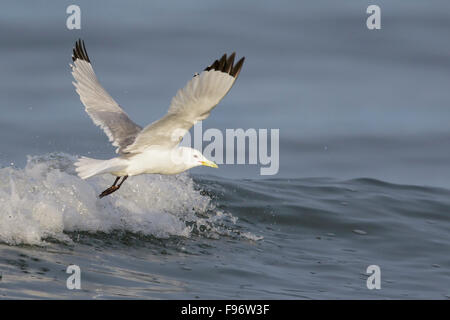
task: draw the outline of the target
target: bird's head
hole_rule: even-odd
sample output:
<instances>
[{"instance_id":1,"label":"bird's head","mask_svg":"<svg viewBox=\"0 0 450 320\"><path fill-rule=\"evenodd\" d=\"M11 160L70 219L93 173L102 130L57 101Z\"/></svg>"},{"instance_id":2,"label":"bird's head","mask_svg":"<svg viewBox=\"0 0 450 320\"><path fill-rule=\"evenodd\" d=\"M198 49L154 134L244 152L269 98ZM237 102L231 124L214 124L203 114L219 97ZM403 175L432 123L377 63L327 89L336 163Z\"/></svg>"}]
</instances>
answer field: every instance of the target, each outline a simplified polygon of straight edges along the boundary
<instances>
[{"instance_id":1,"label":"bird's head","mask_svg":"<svg viewBox=\"0 0 450 320\"><path fill-rule=\"evenodd\" d=\"M200 151L199 151L195 149L182 147L182 155L183 163L190 168L196 167L199 166L206 166L216 168L218 168L217 164L203 156Z\"/></svg>"}]
</instances>

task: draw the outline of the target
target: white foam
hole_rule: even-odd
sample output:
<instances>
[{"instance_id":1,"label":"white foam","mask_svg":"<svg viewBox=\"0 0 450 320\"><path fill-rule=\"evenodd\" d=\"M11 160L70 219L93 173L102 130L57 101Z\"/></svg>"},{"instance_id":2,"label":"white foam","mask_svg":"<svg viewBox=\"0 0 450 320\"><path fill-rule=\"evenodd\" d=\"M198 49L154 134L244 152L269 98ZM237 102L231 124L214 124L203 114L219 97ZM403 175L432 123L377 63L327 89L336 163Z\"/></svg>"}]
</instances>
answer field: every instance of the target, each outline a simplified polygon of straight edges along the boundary
<instances>
[{"instance_id":1,"label":"white foam","mask_svg":"<svg viewBox=\"0 0 450 320\"><path fill-rule=\"evenodd\" d=\"M99 193L112 184L114 177L106 175L83 180L76 176L73 165L76 157L60 153L34 157L29 157L26 167L22 169L9 167L0 169L0 242L11 244L27 244L40 245L45 244L45 239L50 237L63 241L72 241L64 232L79 231L98 232L96 231L109 232L113 230L124 230L158 237L181 236L190 236L193 226L187 226L186 221L202 222L195 213L205 214L213 219L219 219L223 212L211 217L211 212L214 208L209 197L200 195L199 191L194 189L194 182L188 174L173 176L145 175L129 178L119 191L102 199L96 198Z\"/></svg>"}]
</instances>

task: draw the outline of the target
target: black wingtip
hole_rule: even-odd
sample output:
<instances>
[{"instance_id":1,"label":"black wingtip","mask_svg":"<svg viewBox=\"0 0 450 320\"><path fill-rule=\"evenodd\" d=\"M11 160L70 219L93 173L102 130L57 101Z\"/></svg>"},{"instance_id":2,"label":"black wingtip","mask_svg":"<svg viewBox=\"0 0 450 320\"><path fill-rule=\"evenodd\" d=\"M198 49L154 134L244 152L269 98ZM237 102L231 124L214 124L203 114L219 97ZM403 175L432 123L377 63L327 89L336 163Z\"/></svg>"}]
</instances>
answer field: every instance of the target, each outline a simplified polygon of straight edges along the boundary
<instances>
[{"instance_id":1,"label":"black wingtip","mask_svg":"<svg viewBox=\"0 0 450 320\"><path fill-rule=\"evenodd\" d=\"M236 78L239 74L242 68L245 58L245 57L241 58L235 65L234 63L235 55L236 55L234 51L228 58L226 54L223 55L219 60L215 60L211 65L204 69L204 71L208 71L212 70L219 71L226 73Z\"/></svg>"},{"instance_id":2,"label":"black wingtip","mask_svg":"<svg viewBox=\"0 0 450 320\"><path fill-rule=\"evenodd\" d=\"M229 74L233 67L235 56L235 52L233 52L228 58L225 65L224 70L224 72Z\"/></svg>"},{"instance_id":3,"label":"black wingtip","mask_svg":"<svg viewBox=\"0 0 450 320\"><path fill-rule=\"evenodd\" d=\"M237 78L242 68L243 64L245 60L245 57L242 57L236 64L232 69L230 73L230 75L236 78Z\"/></svg>"},{"instance_id":4,"label":"black wingtip","mask_svg":"<svg viewBox=\"0 0 450 320\"><path fill-rule=\"evenodd\" d=\"M74 46L73 51L72 59L74 62L79 59L90 63L90 60L85 47L84 41L80 39L78 39L75 44L75 48Z\"/></svg>"}]
</instances>

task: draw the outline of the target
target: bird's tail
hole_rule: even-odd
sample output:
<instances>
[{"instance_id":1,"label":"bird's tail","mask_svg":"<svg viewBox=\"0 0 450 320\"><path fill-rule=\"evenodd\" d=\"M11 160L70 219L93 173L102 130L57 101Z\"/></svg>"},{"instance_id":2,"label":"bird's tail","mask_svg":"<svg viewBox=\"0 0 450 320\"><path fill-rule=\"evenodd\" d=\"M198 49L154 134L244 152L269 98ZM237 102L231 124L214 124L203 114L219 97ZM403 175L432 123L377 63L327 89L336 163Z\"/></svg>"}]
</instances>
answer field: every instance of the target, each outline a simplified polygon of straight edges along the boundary
<instances>
[{"instance_id":1,"label":"bird's tail","mask_svg":"<svg viewBox=\"0 0 450 320\"><path fill-rule=\"evenodd\" d=\"M120 171L126 168L125 160L119 158L115 158L107 160L101 160L84 157L80 157L74 164L76 167L76 171L79 177L83 179L86 179L95 175L106 173L110 173Z\"/></svg>"}]
</instances>

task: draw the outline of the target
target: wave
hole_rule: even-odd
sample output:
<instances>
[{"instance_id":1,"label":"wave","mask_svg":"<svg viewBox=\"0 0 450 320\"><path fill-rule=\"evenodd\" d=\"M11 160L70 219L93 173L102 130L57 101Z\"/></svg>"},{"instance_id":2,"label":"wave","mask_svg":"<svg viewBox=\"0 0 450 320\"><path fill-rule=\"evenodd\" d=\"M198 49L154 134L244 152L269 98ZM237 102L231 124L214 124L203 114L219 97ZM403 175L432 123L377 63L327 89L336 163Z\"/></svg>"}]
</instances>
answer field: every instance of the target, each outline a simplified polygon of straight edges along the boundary
<instances>
[{"instance_id":1,"label":"wave","mask_svg":"<svg viewBox=\"0 0 450 320\"><path fill-rule=\"evenodd\" d=\"M122 232L139 236L161 238L179 237L194 238L198 236L209 238L229 237L257 241L267 237L267 230L284 226L294 228L296 233L327 233L351 235L356 230L377 234L383 229L382 236L395 236L401 228L401 234L413 234L425 224L438 228L448 229L449 190L433 187L395 184L368 178L361 178L343 181L329 178L304 178L286 179L282 178L236 180L206 176L191 176L187 173L174 176L154 175L143 175L130 178L119 191L100 200L96 196L113 182L113 177L106 175L83 180L76 176L73 164L77 157L62 153L52 153L40 156L29 157L25 168L4 167L0 169L0 242L12 245L44 245L51 241L71 242L82 233L100 233L113 238ZM443 230L433 230L440 238Z\"/></svg>"},{"instance_id":2,"label":"wave","mask_svg":"<svg viewBox=\"0 0 450 320\"><path fill-rule=\"evenodd\" d=\"M76 231L109 233L118 230L162 238L174 236L189 237L194 233L209 237L232 234L237 219L230 214L216 208L208 195L199 191L193 179L186 173L174 176L144 175L133 177L118 192L100 200L96 196L113 182L113 176L100 176L87 180L83 180L76 176L73 164L77 157L62 153L52 153L47 155L29 157L24 168L5 167L0 169L0 202L2 209L0 215L0 242L12 245L26 244L31 245L45 245L49 239L65 242L71 242L71 233Z\"/></svg>"}]
</instances>

